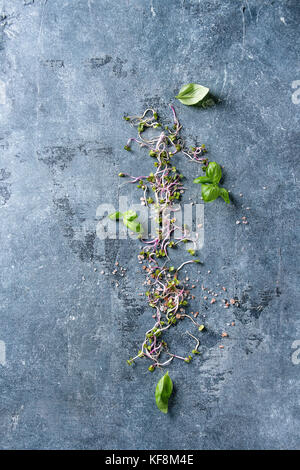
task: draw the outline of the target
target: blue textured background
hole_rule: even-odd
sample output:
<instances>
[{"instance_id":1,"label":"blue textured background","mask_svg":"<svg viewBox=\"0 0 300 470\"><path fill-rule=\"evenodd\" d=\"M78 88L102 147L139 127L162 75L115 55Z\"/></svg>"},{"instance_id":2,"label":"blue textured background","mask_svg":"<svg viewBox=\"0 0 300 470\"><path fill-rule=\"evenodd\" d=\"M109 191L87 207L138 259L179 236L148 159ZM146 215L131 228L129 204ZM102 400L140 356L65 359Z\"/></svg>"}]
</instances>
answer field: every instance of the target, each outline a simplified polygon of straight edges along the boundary
<instances>
[{"instance_id":1,"label":"blue textured background","mask_svg":"<svg viewBox=\"0 0 300 470\"><path fill-rule=\"evenodd\" d=\"M1 238L0 261L0 340L6 343L6 363L0 366L0 448L30 449L195 449L299 448L299 366L291 362L292 342L300 338L298 263L297 258L296 212L299 202L299 105L292 103L292 82L300 79L299 54L299 28L300 10L299 1L219 0L121 0L1 0L0 5L0 195ZM191 364L173 363L169 368L175 387L169 415L163 416L154 405L154 388L160 374L149 374L143 361L131 369L124 362L137 349L145 329L153 322L141 293L143 276L136 258L139 243L131 240L99 240L96 235L96 209L102 202L116 203L121 193L137 203L140 195L135 188L121 188L117 172L130 170L136 175L138 167L151 168L140 152L124 152L122 148L132 130L122 119L123 114L140 112L149 104L168 117L168 105L182 84L195 81L210 87L220 104L206 111L175 105L191 145L196 140L207 145L210 158L225 166L224 186L230 189L234 202L229 208L220 200L205 207L205 245L200 255L205 264L200 274L191 268L190 275L216 290L217 282L242 301L240 308L223 309L219 301L208 309L198 286L196 310L205 311L207 330L202 336L201 356ZM187 178L187 198L200 202L199 187L190 183L198 168L178 156L178 164ZM129 270L116 289L112 273L116 261ZM181 327L178 331L178 348L192 348ZM234 223L246 214L249 225ZM221 341L222 330L229 330L229 338ZM235 320L235 328L225 325Z\"/></svg>"}]
</instances>

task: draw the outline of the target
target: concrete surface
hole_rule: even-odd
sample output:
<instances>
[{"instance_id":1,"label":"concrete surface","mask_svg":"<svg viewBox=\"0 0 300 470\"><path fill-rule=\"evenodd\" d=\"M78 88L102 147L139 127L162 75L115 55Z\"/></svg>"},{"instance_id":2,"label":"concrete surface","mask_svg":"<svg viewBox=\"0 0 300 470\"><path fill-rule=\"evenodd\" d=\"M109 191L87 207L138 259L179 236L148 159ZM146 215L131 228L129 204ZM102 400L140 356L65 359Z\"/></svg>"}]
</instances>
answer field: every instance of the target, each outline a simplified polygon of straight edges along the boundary
<instances>
[{"instance_id":1,"label":"concrete surface","mask_svg":"<svg viewBox=\"0 0 300 470\"><path fill-rule=\"evenodd\" d=\"M1 220L0 281L0 449L299 449L299 364L292 360L293 342L300 339L297 208L299 204L299 84L299 34L300 6L298 1L220 0L121 0L1 0L0 5L0 214ZM104 202L116 204L121 193L137 203L140 195L134 187L120 187L119 170L137 172L137 167L151 168L140 152L127 153L121 149L133 130L122 120L123 114L140 112L150 103L164 116L169 116L168 105L182 84L194 81L210 87L220 104L206 111L174 103L190 143L206 143L210 158L224 165L224 186L230 189L234 203L229 208L220 200L205 207L205 244L200 256L204 262L200 274L190 268L189 275L215 290L218 283L241 300L240 308L223 309L219 303L206 305L200 287L195 288L197 299L195 307L205 314L207 329L202 338L202 356L191 364L173 363L168 369L176 387L167 417L155 408L154 389L160 373L150 375L143 360L132 369L124 362L136 351L146 328L153 323L143 297L143 276L136 258L140 243L132 240L99 240L96 235L97 207ZM187 177L187 196L200 203L199 187L191 181L200 171L180 156L177 163ZM127 271L118 289L111 273L117 260ZM177 340L179 351L192 347L183 327L178 329ZM246 214L249 224L235 224ZM225 328L230 338L219 338ZM235 327L226 326L235 320Z\"/></svg>"}]
</instances>

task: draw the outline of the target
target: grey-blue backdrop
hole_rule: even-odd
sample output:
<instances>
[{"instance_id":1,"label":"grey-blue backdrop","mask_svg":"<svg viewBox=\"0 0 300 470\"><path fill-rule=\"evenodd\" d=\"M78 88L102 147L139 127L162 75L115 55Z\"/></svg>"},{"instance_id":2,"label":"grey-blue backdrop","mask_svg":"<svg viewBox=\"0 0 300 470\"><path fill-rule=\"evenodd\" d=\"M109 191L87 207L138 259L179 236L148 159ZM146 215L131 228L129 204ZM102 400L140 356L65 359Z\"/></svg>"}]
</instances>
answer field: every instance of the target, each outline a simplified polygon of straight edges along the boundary
<instances>
[{"instance_id":1,"label":"grey-blue backdrop","mask_svg":"<svg viewBox=\"0 0 300 470\"><path fill-rule=\"evenodd\" d=\"M299 200L299 96L297 92L300 83L299 40L300 9L298 0L167 0L1 0L0 5L0 196L1 238L0 261L0 447L24 449L200 449L299 448L299 365L292 358L294 341L300 339L296 213ZM176 388L167 417L155 408L154 389L160 373L150 374L143 360L132 369L124 361L138 349L144 331L153 321L142 296L144 276L136 258L140 243L132 240L100 240L96 235L97 207L104 202L116 204L120 195L128 195L130 202L138 202L140 195L134 187L120 186L119 171L150 171L151 163L143 152L121 150L132 130L122 119L123 114L141 112L148 104L156 107L163 116L169 117L168 106L181 84L194 81L209 86L219 101L216 107L204 110L175 105L189 142L206 143L210 158L224 165L224 185L231 191L233 203L228 207L221 199L205 207L205 243L200 255L205 265L198 270L189 269L191 278L199 278L192 308L199 310L207 329L202 335L201 356L191 364L173 363L169 369ZM213 305L203 299L200 283L216 291L225 285L229 296L238 296L241 308L224 309L219 300ZM198 186L191 183L200 170L181 156L175 159L187 179L185 201L201 202ZM193 343L185 334L186 325L174 330L179 349L191 349ZM125 277L111 274L116 261L127 270ZM246 215L249 224L235 224ZM225 328L230 337L220 338Z\"/></svg>"}]
</instances>

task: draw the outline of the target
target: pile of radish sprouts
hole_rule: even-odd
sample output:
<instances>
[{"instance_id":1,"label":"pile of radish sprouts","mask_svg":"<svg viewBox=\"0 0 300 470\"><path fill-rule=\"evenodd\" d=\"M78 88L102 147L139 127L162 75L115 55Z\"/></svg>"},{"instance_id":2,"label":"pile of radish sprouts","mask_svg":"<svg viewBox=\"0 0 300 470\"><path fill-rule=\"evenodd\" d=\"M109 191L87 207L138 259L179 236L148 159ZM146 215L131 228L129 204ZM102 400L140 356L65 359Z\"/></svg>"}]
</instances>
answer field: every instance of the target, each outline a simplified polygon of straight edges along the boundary
<instances>
[{"instance_id":1,"label":"pile of radish sprouts","mask_svg":"<svg viewBox=\"0 0 300 470\"><path fill-rule=\"evenodd\" d=\"M156 220L158 228L155 238L149 241L140 236L143 247L138 256L139 260L145 263L143 267L147 275L146 285L148 285L146 294L149 306L153 309L154 326L146 332L140 349L137 355L127 361L130 366L139 358L145 357L151 360L150 371L154 371L158 367L167 366L174 358L187 362L192 360L191 354L185 357L175 354L169 350L168 344L163 339L163 333L175 325L177 321L186 318L200 331L204 328L191 315L187 314L185 308L188 304L189 291L184 283L179 280L179 272L187 264L201 262L194 258L181 264L177 269L170 262L170 251L182 243L193 243L193 249L187 250L193 258L196 254L196 239L191 237L188 228L180 226L171 214L176 213L176 206L185 190L183 183L183 176L172 163L172 158L180 152L193 162L202 164L204 172L208 164L205 145L187 148L180 134L181 126L176 115L175 109L172 105L173 125L171 129L167 126L162 127L156 111L150 107L140 116L125 116L124 119L137 129L138 137L129 139L124 149L130 151L133 144L148 150L149 154L154 160L155 171L146 176L133 176L120 172L119 177L128 177L128 183L134 183L143 191L142 204L149 207L154 207ZM198 348L200 343L197 337L187 331L196 343L192 353L199 354ZM148 129L152 129L151 135L157 134L146 139ZM175 231L178 236L174 239Z\"/></svg>"}]
</instances>

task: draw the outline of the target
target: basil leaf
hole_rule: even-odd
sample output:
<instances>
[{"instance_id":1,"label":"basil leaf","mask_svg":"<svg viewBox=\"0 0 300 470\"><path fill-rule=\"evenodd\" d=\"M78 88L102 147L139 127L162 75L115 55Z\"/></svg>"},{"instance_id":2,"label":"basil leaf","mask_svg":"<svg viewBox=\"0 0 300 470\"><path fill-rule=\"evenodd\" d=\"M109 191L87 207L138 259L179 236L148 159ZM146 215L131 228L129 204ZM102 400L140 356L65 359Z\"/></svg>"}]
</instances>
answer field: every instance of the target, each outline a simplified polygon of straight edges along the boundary
<instances>
[{"instance_id":1,"label":"basil leaf","mask_svg":"<svg viewBox=\"0 0 300 470\"><path fill-rule=\"evenodd\" d=\"M125 217L123 217L123 221L124 225L130 229L132 231L137 233L141 233L143 232L143 228L140 222L136 222L135 220L130 220Z\"/></svg>"},{"instance_id":2,"label":"basil leaf","mask_svg":"<svg viewBox=\"0 0 300 470\"><path fill-rule=\"evenodd\" d=\"M212 181L206 176L201 176L193 180L193 183L211 183Z\"/></svg>"},{"instance_id":3,"label":"basil leaf","mask_svg":"<svg viewBox=\"0 0 300 470\"><path fill-rule=\"evenodd\" d=\"M167 413L168 411L168 401L170 396L171 396L173 388L173 384L172 381L167 372L158 382L156 387L155 394L156 403L159 410L163 412L163 413Z\"/></svg>"},{"instance_id":4,"label":"basil leaf","mask_svg":"<svg viewBox=\"0 0 300 470\"><path fill-rule=\"evenodd\" d=\"M222 176L222 172L221 168L219 164L215 162L210 162L206 170L206 175L210 180L213 184L219 183L220 180Z\"/></svg>"},{"instance_id":5,"label":"basil leaf","mask_svg":"<svg viewBox=\"0 0 300 470\"><path fill-rule=\"evenodd\" d=\"M112 220L118 220L122 217L122 213L118 212L117 212L110 214L108 217Z\"/></svg>"},{"instance_id":6,"label":"basil leaf","mask_svg":"<svg viewBox=\"0 0 300 470\"><path fill-rule=\"evenodd\" d=\"M209 92L209 88L203 86L198 84L192 83L185 85L180 89L179 93L176 97L180 102L186 105L195 105L199 103L206 97Z\"/></svg>"},{"instance_id":7,"label":"basil leaf","mask_svg":"<svg viewBox=\"0 0 300 470\"><path fill-rule=\"evenodd\" d=\"M131 221L135 220L138 216L135 211L131 210L129 210L123 213L123 217L130 221Z\"/></svg>"},{"instance_id":8,"label":"basil leaf","mask_svg":"<svg viewBox=\"0 0 300 470\"><path fill-rule=\"evenodd\" d=\"M202 184L202 197L205 202L211 202L218 198L218 197L220 194L220 189L217 185L209 184Z\"/></svg>"},{"instance_id":9,"label":"basil leaf","mask_svg":"<svg viewBox=\"0 0 300 470\"><path fill-rule=\"evenodd\" d=\"M220 190L220 195L223 199L225 202L229 204L230 202L229 194L227 190L224 188L219 188Z\"/></svg>"},{"instance_id":10,"label":"basil leaf","mask_svg":"<svg viewBox=\"0 0 300 470\"><path fill-rule=\"evenodd\" d=\"M183 85L181 88L177 96L176 97L177 99L182 98L188 93L193 91L194 87L194 85L193 83L189 83L191 84Z\"/></svg>"}]
</instances>

